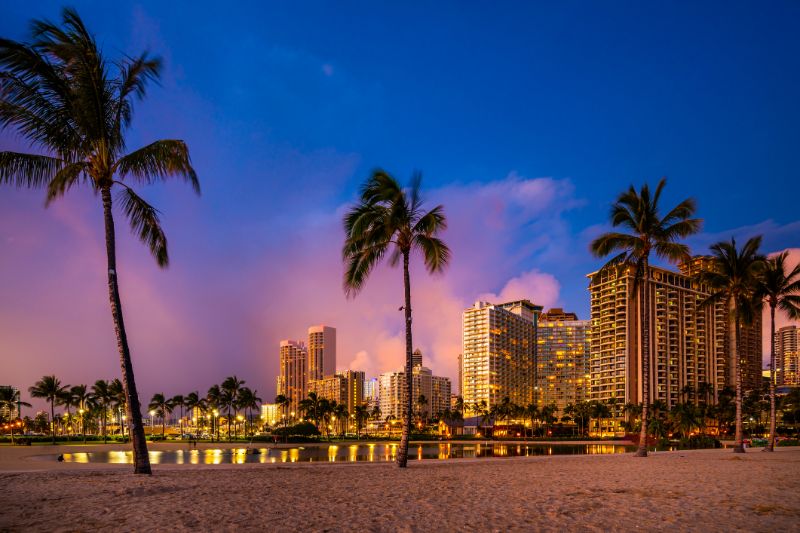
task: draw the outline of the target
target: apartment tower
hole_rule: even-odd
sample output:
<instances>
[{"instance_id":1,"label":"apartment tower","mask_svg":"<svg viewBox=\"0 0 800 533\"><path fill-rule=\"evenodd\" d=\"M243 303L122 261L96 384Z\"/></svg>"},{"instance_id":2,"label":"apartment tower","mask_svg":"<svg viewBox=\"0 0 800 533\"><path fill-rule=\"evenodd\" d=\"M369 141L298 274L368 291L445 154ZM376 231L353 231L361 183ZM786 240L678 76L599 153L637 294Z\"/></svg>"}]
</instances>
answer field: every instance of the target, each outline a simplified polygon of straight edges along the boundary
<instances>
[{"instance_id":1,"label":"apartment tower","mask_svg":"<svg viewBox=\"0 0 800 533\"><path fill-rule=\"evenodd\" d=\"M555 404L559 413L563 414L564 408L570 404L575 404L589 399L589 386L590 320L579 320L575 313L564 312L561 308L554 308L539 316L537 332L536 384L535 392L538 406Z\"/></svg>"},{"instance_id":2,"label":"apartment tower","mask_svg":"<svg viewBox=\"0 0 800 533\"><path fill-rule=\"evenodd\" d=\"M774 340L773 339L776 363L776 380L778 385L783 386L800 386L800 329L795 325L789 325L778 329L775 333Z\"/></svg>"},{"instance_id":3,"label":"apartment tower","mask_svg":"<svg viewBox=\"0 0 800 533\"><path fill-rule=\"evenodd\" d=\"M506 396L517 405L528 405L534 401L534 393L537 319L543 308L524 299L497 305L481 301L463 311L462 318L461 391L466 410L470 412L473 405L485 401L489 408L500 403Z\"/></svg>"},{"instance_id":4,"label":"apartment tower","mask_svg":"<svg viewBox=\"0 0 800 533\"><path fill-rule=\"evenodd\" d=\"M307 367L308 354L303 342L291 340L284 340L280 342L279 371L277 382L277 394L286 396L290 401L288 412L294 412L295 416L299 416L299 403L307 396L307 384L308 380Z\"/></svg>"}]
</instances>

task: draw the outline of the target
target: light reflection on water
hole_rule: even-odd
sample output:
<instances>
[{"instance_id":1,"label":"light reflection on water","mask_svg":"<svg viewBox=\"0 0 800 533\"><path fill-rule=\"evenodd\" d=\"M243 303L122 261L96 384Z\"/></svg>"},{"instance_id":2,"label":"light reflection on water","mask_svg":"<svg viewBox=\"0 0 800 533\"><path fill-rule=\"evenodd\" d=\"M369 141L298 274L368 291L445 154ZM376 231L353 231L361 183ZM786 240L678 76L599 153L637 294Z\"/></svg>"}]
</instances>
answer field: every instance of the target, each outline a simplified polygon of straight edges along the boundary
<instances>
[{"instance_id":1,"label":"light reflection on water","mask_svg":"<svg viewBox=\"0 0 800 533\"><path fill-rule=\"evenodd\" d=\"M318 446L312 445L287 448L249 448L155 451L149 451L151 464L202 464L213 465L224 464L310 462L322 461L333 462L390 462L396 458L398 443L370 443L341 446L335 444ZM606 454L631 452L633 448L629 446L609 444L567 444L547 445L543 444L471 443L449 443L426 443L410 446L409 456L418 460L528 456L549 455ZM121 451L63 453L64 462L88 463L131 464L133 460L132 451Z\"/></svg>"}]
</instances>

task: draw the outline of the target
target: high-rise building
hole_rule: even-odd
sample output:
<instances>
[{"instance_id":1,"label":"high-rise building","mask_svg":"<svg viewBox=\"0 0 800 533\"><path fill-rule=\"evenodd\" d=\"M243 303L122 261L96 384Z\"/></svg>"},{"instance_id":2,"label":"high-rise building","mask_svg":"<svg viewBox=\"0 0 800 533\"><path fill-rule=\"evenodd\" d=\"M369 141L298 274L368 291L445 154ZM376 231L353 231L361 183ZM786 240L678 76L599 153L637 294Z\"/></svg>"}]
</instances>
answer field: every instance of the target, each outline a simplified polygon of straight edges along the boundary
<instances>
[{"instance_id":1,"label":"high-rise building","mask_svg":"<svg viewBox=\"0 0 800 533\"><path fill-rule=\"evenodd\" d=\"M283 422L283 413L280 405L273 403L266 403L261 405L261 419L264 424L275 425L279 424Z\"/></svg>"},{"instance_id":2,"label":"high-rise building","mask_svg":"<svg viewBox=\"0 0 800 533\"><path fill-rule=\"evenodd\" d=\"M773 342L776 362L776 381L778 385L785 386L800 386L800 329L795 325L790 325L778 329L775 333Z\"/></svg>"},{"instance_id":3,"label":"high-rise building","mask_svg":"<svg viewBox=\"0 0 800 533\"><path fill-rule=\"evenodd\" d=\"M692 276L704 265L708 258L698 258L683 266L680 273L651 266L647 285L650 314L650 401L662 400L668 407L693 398L684 391L696 391L706 383L710 384L715 394L724 386L734 384L734 372L727 340L727 313L723 305L703 305L709 295L709 290ZM619 265L588 275L591 302L590 397L596 400L616 399L618 407L628 402L639 403L642 395L640 333L639 322L641 314L640 300L633 301L630 297L634 276L634 267ZM759 388L761 377L760 319L753 324L742 327L742 341L740 351L744 389L749 390Z\"/></svg>"},{"instance_id":4,"label":"high-rise building","mask_svg":"<svg viewBox=\"0 0 800 533\"><path fill-rule=\"evenodd\" d=\"M418 364L412 368L412 398L414 412L423 412L427 418L436 416L449 407L451 391L451 383L448 377L432 376L432 371L422 365L422 354L419 353ZM405 409L407 381L405 371L395 371L381 374L378 382L379 386L380 409L383 417L392 416L398 420L402 420ZM424 396L427 403L423 405L419 404L420 396Z\"/></svg>"},{"instance_id":5,"label":"high-rise building","mask_svg":"<svg viewBox=\"0 0 800 533\"><path fill-rule=\"evenodd\" d=\"M307 368L309 380L318 380L328 376L334 375L336 371L336 329L332 327L323 325L313 326L308 329L308 361Z\"/></svg>"},{"instance_id":6,"label":"high-rise building","mask_svg":"<svg viewBox=\"0 0 800 533\"><path fill-rule=\"evenodd\" d=\"M364 395L365 373L362 371L353 371L349 370L316 380L310 380L308 384L308 393L315 392L319 398L324 398L330 401L334 401L340 404L346 405L349 413L355 413L355 407L364 403Z\"/></svg>"},{"instance_id":7,"label":"high-rise building","mask_svg":"<svg viewBox=\"0 0 800 533\"><path fill-rule=\"evenodd\" d=\"M468 412L474 404L485 401L489 408L500 403L506 396L517 405L528 405L534 401L534 392L537 320L542 308L526 299L497 305L479 301L462 313L461 394Z\"/></svg>"},{"instance_id":8,"label":"high-rise building","mask_svg":"<svg viewBox=\"0 0 800 533\"><path fill-rule=\"evenodd\" d=\"M535 395L539 406L555 404L561 415L566 406L589 399L589 386L590 320L578 320L577 314L565 312L559 308L554 308L539 316L537 332L536 383Z\"/></svg>"},{"instance_id":9,"label":"high-rise building","mask_svg":"<svg viewBox=\"0 0 800 533\"><path fill-rule=\"evenodd\" d=\"M413 351L412 356L412 367L417 366L421 366L422 364L422 357L423 359L422 353L420 349L417 349Z\"/></svg>"},{"instance_id":10,"label":"high-rise building","mask_svg":"<svg viewBox=\"0 0 800 533\"><path fill-rule=\"evenodd\" d=\"M302 342L291 340L282 340L280 344L280 366L277 381L277 394L286 396L290 401L288 410L295 413L295 416L299 416L299 402L306 398L308 377L307 370L307 350Z\"/></svg>"},{"instance_id":11,"label":"high-rise building","mask_svg":"<svg viewBox=\"0 0 800 533\"><path fill-rule=\"evenodd\" d=\"M371 409L376 406L380 406L379 397L379 385L378 378L372 378L365 380L364 387L364 400L368 405Z\"/></svg>"}]
</instances>

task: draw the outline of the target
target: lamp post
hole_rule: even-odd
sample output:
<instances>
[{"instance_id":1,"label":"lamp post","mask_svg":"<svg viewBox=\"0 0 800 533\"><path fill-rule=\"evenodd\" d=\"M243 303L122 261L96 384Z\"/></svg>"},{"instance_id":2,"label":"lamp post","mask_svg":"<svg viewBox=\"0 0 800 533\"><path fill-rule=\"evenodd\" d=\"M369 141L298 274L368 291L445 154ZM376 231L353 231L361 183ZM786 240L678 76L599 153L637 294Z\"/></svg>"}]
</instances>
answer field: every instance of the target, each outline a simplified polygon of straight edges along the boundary
<instances>
[{"instance_id":1,"label":"lamp post","mask_svg":"<svg viewBox=\"0 0 800 533\"><path fill-rule=\"evenodd\" d=\"M151 410L150 412L149 410L151 432L150 430L151 438L153 435L153 430L154 432L153 426L154 428L153 423L155 412L156 411Z\"/></svg>"},{"instance_id":2,"label":"lamp post","mask_svg":"<svg viewBox=\"0 0 800 533\"><path fill-rule=\"evenodd\" d=\"M86 441L85 428L84 416L85 410L82 408L80 408L79 411L81 427L83 442L85 443Z\"/></svg>"},{"instance_id":3,"label":"lamp post","mask_svg":"<svg viewBox=\"0 0 800 533\"><path fill-rule=\"evenodd\" d=\"M218 442L219 438L219 421L218 419L219 415L219 411L216 409L213 410L213 415L214 419L212 421L212 434L213 436L214 428L216 428L216 439ZM214 440L212 436L212 441Z\"/></svg>"}]
</instances>

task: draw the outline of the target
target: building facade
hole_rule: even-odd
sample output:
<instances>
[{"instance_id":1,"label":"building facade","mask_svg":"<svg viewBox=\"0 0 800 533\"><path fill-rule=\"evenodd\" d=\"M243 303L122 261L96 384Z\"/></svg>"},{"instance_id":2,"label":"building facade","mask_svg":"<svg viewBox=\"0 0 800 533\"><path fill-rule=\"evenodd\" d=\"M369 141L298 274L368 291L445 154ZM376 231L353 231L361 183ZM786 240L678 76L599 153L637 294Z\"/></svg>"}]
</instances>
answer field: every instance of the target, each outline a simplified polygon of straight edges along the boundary
<instances>
[{"instance_id":1,"label":"building facade","mask_svg":"<svg viewBox=\"0 0 800 533\"><path fill-rule=\"evenodd\" d=\"M303 342L291 340L284 340L280 342L279 365L279 372L277 380L277 394L286 396L290 401L288 410L298 415L299 411L299 404L307 395L307 387L308 379L307 366L308 354Z\"/></svg>"},{"instance_id":2,"label":"building facade","mask_svg":"<svg viewBox=\"0 0 800 533\"><path fill-rule=\"evenodd\" d=\"M590 381L589 366L591 320L578 320L577 314L565 312L561 308L555 308L539 316L537 331L537 347L535 393L538 406L555 404L559 414L563 414L565 406L589 400L589 385Z\"/></svg>"},{"instance_id":3,"label":"building facade","mask_svg":"<svg viewBox=\"0 0 800 533\"><path fill-rule=\"evenodd\" d=\"M460 359L461 393L466 409L469 413L473 405L485 402L489 408L502 402L506 396L515 404L527 406L534 401L534 393L537 321L542 308L525 299L497 305L479 301L462 313L462 353Z\"/></svg>"},{"instance_id":4,"label":"building facade","mask_svg":"<svg viewBox=\"0 0 800 533\"><path fill-rule=\"evenodd\" d=\"M336 371L336 329L332 327L323 325L313 326L308 329L308 356L307 371L309 380L319 380L325 377L334 375Z\"/></svg>"},{"instance_id":5,"label":"building facade","mask_svg":"<svg viewBox=\"0 0 800 533\"><path fill-rule=\"evenodd\" d=\"M19 400L19 389L9 385L5 385L0 387L0 393L4 399L12 401L12 403L0 405L0 421L10 421L18 417L19 417L19 403L13 403L13 400Z\"/></svg>"},{"instance_id":6,"label":"building facade","mask_svg":"<svg viewBox=\"0 0 800 533\"><path fill-rule=\"evenodd\" d=\"M776 381L779 386L800 386L800 329L795 325L790 325L777 329L773 340L776 363Z\"/></svg>"},{"instance_id":7,"label":"building facade","mask_svg":"<svg viewBox=\"0 0 800 533\"><path fill-rule=\"evenodd\" d=\"M433 375L431 370L422 365L422 356L419 352L417 361L412 370L412 393L413 411L418 414L422 414L424 418L434 418L450 406L451 382L449 378ZM404 371L382 373L378 381L379 389L379 403L382 417L392 416L397 420L402 420L405 411L407 387L406 375ZM420 396L424 396L427 403L423 404L419 403Z\"/></svg>"},{"instance_id":8,"label":"building facade","mask_svg":"<svg viewBox=\"0 0 800 533\"><path fill-rule=\"evenodd\" d=\"M283 417L284 413L281 412L281 408L278 404L272 403L265 403L261 405L261 417L262 423L274 426L283 423Z\"/></svg>"},{"instance_id":9,"label":"building facade","mask_svg":"<svg viewBox=\"0 0 800 533\"><path fill-rule=\"evenodd\" d=\"M668 407L698 398L698 391L710 386L714 396L724 387L734 384L734 368L728 347L727 312L723 304L703 305L710 293L694 276L708 258L697 258L682 267L681 273L654 267L650 268L648 280L648 302L650 321L649 357L651 402L661 399ZM589 366L590 382L590 398L596 400L615 400L618 408L627 403L640 403L642 395L641 364L642 358L639 337L642 308L640 296L635 301L630 297L634 278L633 267L621 265L590 274L591 325ZM751 325L742 327L742 344L740 352L744 389L749 390L760 388L761 375L760 318Z\"/></svg>"},{"instance_id":10,"label":"building facade","mask_svg":"<svg viewBox=\"0 0 800 533\"><path fill-rule=\"evenodd\" d=\"M364 403L364 395L365 373L362 371L352 371L348 370L331 376L327 376L319 380L310 380L308 384L308 392L315 392L319 398L324 398L347 406L348 413L355 413L355 407Z\"/></svg>"}]
</instances>

